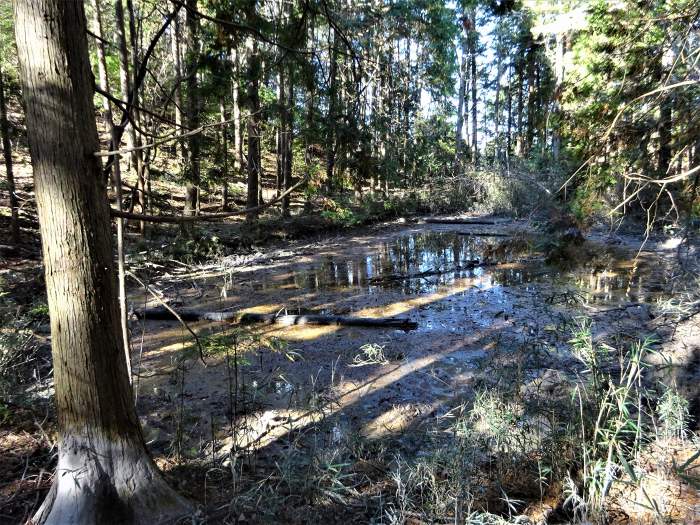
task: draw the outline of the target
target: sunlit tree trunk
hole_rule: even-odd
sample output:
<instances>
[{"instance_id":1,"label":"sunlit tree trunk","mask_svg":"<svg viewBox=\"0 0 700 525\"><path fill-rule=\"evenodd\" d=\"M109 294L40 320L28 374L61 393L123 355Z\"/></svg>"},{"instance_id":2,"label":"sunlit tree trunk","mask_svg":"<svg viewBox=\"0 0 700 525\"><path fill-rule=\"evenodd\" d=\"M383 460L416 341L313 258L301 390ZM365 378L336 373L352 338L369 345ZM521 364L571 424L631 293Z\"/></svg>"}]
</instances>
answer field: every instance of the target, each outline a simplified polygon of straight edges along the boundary
<instances>
[{"instance_id":1,"label":"sunlit tree trunk","mask_svg":"<svg viewBox=\"0 0 700 525\"><path fill-rule=\"evenodd\" d=\"M506 157L509 158L512 152L512 62L508 67L508 77L507 100L507 124L506 147Z\"/></svg>"},{"instance_id":2,"label":"sunlit tree trunk","mask_svg":"<svg viewBox=\"0 0 700 525\"><path fill-rule=\"evenodd\" d=\"M476 30L476 9L472 8L470 12L471 28L469 39L471 74L471 96L472 138L472 153L474 165L478 167L479 162L478 139L477 127L478 125L477 117L478 113L477 100L477 61L476 63L478 44L478 34Z\"/></svg>"},{"instance_id":3,"label":"sunlit tree trunk","mask_svg":"<svg viewBox=\"0 0 700 525\"><path fill-rule=\"evenodd\" d=\"M12 243L16 246L19 241L19 232L20 234L18 211L19 210L13 171L13 165L10 132L9 124L7 116L7 106L5 94L5 86L2 68L0 65L0 133L2 141L5 169L6 167L7 187L9 193L11 213L10 233Z\"/></svg>"},{"instance_id":4,"label":"sunlit tree trunk","mask_svg":"<svg viewBox=\"0 0 700 525\"><path fill-rule=\"evenodd\" d=\"M338 67L337 44L337 35L335 29L332 29L333 35L331 42L331 46L329 50L329 57L330 62L329 67L329 104L327 120L326 157L327 155L326 176L326 182L328 191L333 192L333 181L335 169L336 157L336 148L335 135L337 112L338 86Z\"/></svg>"},{"instance_id":5,"label":"sunlit tree trunk","mask_svg":"<svg viewBox=\"0 0 700 525\"><path fill-rule=\"evenodd\" d=\"M238 48L233 46L230 54L232 66L231 100L232 109L232 113L231 117L233 121L233 148L234 152L233 165L234 172L237 174L241 171L244 163L241 117L240 105L239 86L238 82L239 80L240 68L239 61L240 63Z\"/></svg>"},{"instance_id":6,"label":"sunlit tree trunk","mask_svg":"<svg viewBox=\"0 0 700 525\"><path fill-rule=\"evenodd\" d=\"M64 524L171 523L189 512L189 505L167 485L147 453L134 407L120 335L108 204L101 163L94 153L99 147L94 115L92 81L88 56L83 2L60 0L14 0L15 28L37 202L51 326L55 392L59 434L58 462L52 488L31 522L37 524Z\"/></svg>"}]
</instances>

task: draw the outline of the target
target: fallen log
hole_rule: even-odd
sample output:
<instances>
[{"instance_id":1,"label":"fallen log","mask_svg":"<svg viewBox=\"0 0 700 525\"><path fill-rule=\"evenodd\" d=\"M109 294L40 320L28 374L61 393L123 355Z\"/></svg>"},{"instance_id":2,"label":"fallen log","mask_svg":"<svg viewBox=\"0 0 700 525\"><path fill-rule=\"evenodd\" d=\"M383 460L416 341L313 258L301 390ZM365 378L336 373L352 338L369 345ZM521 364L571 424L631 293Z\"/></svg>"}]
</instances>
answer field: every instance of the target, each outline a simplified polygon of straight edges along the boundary
<instances>
[{"instance_id":1,"label":"fallen log","mask_svg":"<svg viewBox=\"0 0 700 525\"><path fill-rule=\"evenodd\" d=\"M269 324L280 324L285 326L313 324L314 325L330 325L347 326L399 328L406 330L412 330L418 327L417 322L411 320L407 318L372 318L317 314L283 315L251 313L245 313L240 318L240 324L264 323Z\"/></svg>"},{"instance_id":2,"label":"fallen log","mask_svg":"<svg viewBox=\"0 0 700 525\"><path fill-rule=\"evenodd\" d=\"M236 321L239 316L236 312L230 311L215 311L209 312L193 309L181 309L176 312L183 321L199 321L203 320L216 321ZM171 310L161 306L136 310L135 309L134 314L138 319L159 320L176 320L176 317Z\"/></svg>"},{"instance_id":3,"label":"fallen log","mask_svg":"<svg viewBox=\"0 0 700 525\"><path fill-rule=\"evenodd\" d=\"M303 325L328 325L391 328L397 328L405 330L412 330L418 327L416 322L406 318L373 318L318 314L300 314L296 315L284 314L239 313L232 311L214 311L208 312L192 309L184 309L177 312L181 319L187 321L198 321L205 320L219 322L238 322L242 324L262 323L267 324L279 324L284 326ZM176 318L171 311L163 307L155 307L133 311L138 319L163 320L175 320Z\"/></svg>"},{"instance_id":4,"label":"fallen log","mask_svg":"<svg viewBox=\"0 0 700 525\"><path fill-rule=\"evenodd\" d=\"M463 224L470 225L468 224L483 225L494 225L497 223L494 221L483 219L475 219L465 218L461 219L457 218L426 218L425 221L427 223L440 224Z\"/></svg>"}]
</instances>

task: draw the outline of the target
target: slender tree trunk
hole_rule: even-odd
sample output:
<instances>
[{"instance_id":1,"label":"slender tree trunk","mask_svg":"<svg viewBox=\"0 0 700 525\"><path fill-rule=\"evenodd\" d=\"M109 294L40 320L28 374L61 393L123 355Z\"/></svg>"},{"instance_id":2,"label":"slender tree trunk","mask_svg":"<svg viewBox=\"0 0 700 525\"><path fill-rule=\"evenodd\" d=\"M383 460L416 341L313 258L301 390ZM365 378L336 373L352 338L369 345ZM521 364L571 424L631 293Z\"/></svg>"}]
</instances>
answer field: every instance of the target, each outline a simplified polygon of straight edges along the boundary
<instances>
[{"instance_id":1,"label":"slender tree trunk","mask_svg":"<svg viewBox=\"0 0 700 525\"><path fill-rule=\"evenodd\" d=\"M18 212L19 208L14 179L10 131L7 115L7 107L5 93L5 86L2 68L0 65L0 133L2 140L3 152L7 178L7 185L9 194L11 213L10 233L13 246L18 246L20 233Z\"/></svg>"},{"instance_id":2,"label":"slender tree trunk","mask_svg":"<svg viewBox=\"0 0 700 525\"><path fill-rule=\"evenodd\" d=\"M286 126L284 138L285 150L283 177L283 186L285 191L289 189L292 185L293 153L293 129L294 107L294 72L291 62L288 67L288 82L285 107L286 117ZM290 197L286 194L281 203L282 213L284 217L289 217L290 213L289 207L290 205Z\"/></svg>"},{"instance_id":3,"label":"slender tree trunk","mask_svg":"<svg viewBox=\"0 0 700 525\"><path fill-rule=\"evenodd\" d=\"M252 208L259 205L259 186L260 168L259 164L260 154L260 128L259 124L260 114L259 83L261 63L256 40L249 39L248 68L247 76L248 84L247 94L249 109L249 113L247 124L248 143L247 164L248 177L247 194L247 207ZM257 211L247 214L247 220L251 221L257 219Z\"/></svg>"},{"instance_id":4,"label":"slender tree trunk","mask_svg":"<svg viewBox=\"0 0 700 525\"><path fill-rule=\"evenodd\" d=\"M186 109L187 125L189 129L195 129L199 127L199 101L197 75L197 67L199 59L199 43L198 38L199 20L195 13L197 9L197 0L186 0L185 22L187 31L186 40ZM200 160L200 138L198 133L187 137L187 155L185 169L185 174L186 185L184 215L197 215L199 208Z\"/></svg>"},{"instance_id":5,"label":"slender tree trunk","mask_svg":"<svg viewBox=\"0 0 700 525\"><path fill-rule=\"evenodd\" d=\"M280 111L279 125L277 129L277 147L276 166L277 170L276 175L276 187L277 195L281 194L282 190L284 175L284 171L286 164L286 147L285 138L287 127L286 88L284 66L280 66L280 70L278 74L278 104Z\"/></svg>"},{"instance_id":6,"label":"slender tree trunk","mask_svg":"<svg viewBox=\"0 0 700 525\"><path fill-rule=\"evenodd\" d=\"M535 44L531 42L527 56L527 87L528 91L527 110L527 119L526 136L523 151L523 155L527 156L530 153L533 143L537 121L535 108L537 93L535 82Z\"/></svg>"},{"instance_id":7,"label":"slender tree trunk","mask_svg":"<svg viewBox=\"0 0 700 525\"><path fill-rule=\"evenodd\" d=\"M524 51L519 54L517 65L516 64L518 81L517 88L517 114L518 112L516 131L516 154L521 157L524 153L524 136L523 132L524 114L524 74L523 70L524 64Z\"/></svg>"},{"instance_id":8,"label":"slender tree trunk","mask_svg":"<svg viewBox=\"0 0 700 525\"><path fill-rule=\"evenodd\" d=\"M561 150L561 100L564 78L564 60L566 45L566 35L560 32L556 36L555 65L555 84L553 106L553 112L554 122L552 128L552 157L555 165L559 163Z\"/></svg>"},{"instance_id":9,"label":"slender tree trunk","mask_svg":"<svg viewBox=\"0 0 700 525\"><path fill-rule=\"evenodd\" d=\"M501 156L501 142L499 132L501 105L501 78L503 74L502 68L503 60L502 38L499 32L496 49L496 70L495 89L494 112L494 137L495 147L494 149L496 162L500 162Z\"/></svg>"},{"instance_id":10,"label":"slender tree trunk","mask_svg":"<svg viewBox=\"0 0 700 525\"><path fill-rule=\"evenodd\" d=\"M92 154L99 148L93 105L92 75L89 64L83 3L60 0L14 0L16 36L35 185L51 325L55 391L59 433L58 464L52 488L31 522L38 524L158 523L175 521L190 511L190 506L167 485L146 451L133 401L119 330L119 321L106 188L99 159Z\"/></svg>"},{"instance_id":11,"label":"slender tree trunk","mask_svg":"<svg viewBox=\"0 0 700 525\"><path fill-rule=\"evenodd\" d=\"M123 218L116 218L117 232L117 256L118 294L120 314L120 325L123 345L130 381L131 379L130 337L128 325L128 316L126 294L125 270L124 235L124 222ZM106 56L102 34L101 8L100 0L93 0L93 32L97 37L96 41L97 49L99 86L105 92L111 92L107 73ZM113 143L118 150L118 134L114 122L111 104L107 97L102 97L105 123ZM123 202L121 168L119 156L117 156L112 166L113 185L115 189L117 209L121 210Z\"/></svg>"},{"instance_id":12,"label":"slender tree trunk","mask_svg":"<svg viewBox=\"0 0 700 525\"><path fill-rule=\"evenodd\" d=\"M457 168L461 165L464 141L463 138L464 116L464 106L466 94L467 76L467 60L468 50L466 41L466 37L461 37L461 52L460 75L460 79L458 95L458 100L457 119L455 137L455 167Z\"/></svg>"},{"instance_id":13,"label":"slender tree trunk","mask_svg":"<svg viewBox=\"0 0 700 525\"><path fill-rule=\"evenodd\" d=\"M136 20L133 0L127 0L127 8L129 24L129 28L131 55L132 86L136 84L136 78L140 66L139 59L138 31L136 25ZM136 173L139 199L139 206L143 214L147 213L146 170L142 150L131 151L131 163ZM140 113L136 108L139 104L140 97L138 91L134 93L133 99L132 118L136 124L140 124ZM141 135L135 127L131 126L129 132L133 134L132 139L133 144L139 148L142 144ZM141 234L145 233L146 223L140 220L139 227Z\"/></svg>"},{"instance_id":14,"label":"slender tree trunk","mask_svg":"<svg viewBox=\"0 0 700 525\"><path fill-rule=\"evenodd\" d=\"M222 169L222 209L227 212L228 208L228 179L229 175L228 146L227 125L224 123L221 127L221 137L222 159L223 164ZM226 115L224 101L222 97L219 102L220 116L220 122L226 122Z\"/></svg>"},{"instance_id":15,"label":"slender tree trunk","mask_svg":"<svg viewBox=\"0 0 700 525\"><path fill-rule=\"evenodd\" d=\"M472 105L471 109L472 115L472 151L474 166L478 168L479 162L478 137L477 130L477 66L476 57L477 59L478 38L478 34L476 30L476 8L472 8L470 12L471 24L471 28L469 41L470 45L471 65L471 101Z\"/></svg>"},{"instance_id":16,"label":"slender tree trunk","mask_svg":"<svg viewBox=\"0 0 700 525\"><path fill-rule=\"evenodd\" d=\"M506 156L508 160L512 152L512 62L508 67L508 78L507 101L507 125L506 148Z\"/></svg>"},{"instance_id":17,"label":"slender tree trunk","mask_svg":"<svg viewBox=\"0 0 700 525\"><path fill-rule=\"evenodd\" d=\"M337 35L334 28L331 46L329 50L330 70L329 105L327 123L327 143L326 147L327 163L326 170L327 188L329 193L333 191L333 183L336 159L336 147L335 136L337 112L338 84L337 78L338 73Z\"/></svg>"},{"instance_id":18,"label":"slender tree trunk","mask_svg":"<svg viewBox=\"0 0 700 525\"><path fill-rule=\"evenodd\" d=\"M181 134L183 125L182 112L182 100L181 93L182 71L180 41L180 14L178 13L173 20L171 28L171 51L175 80L175 85L173 89L174 119L176 126L176 132ZM175 146L178 153L180 169L183 170L185 153L181 144L178 140Z\"/></svg>"},{"instance_id":19,"label":"slender tree trunk","mask_svg":"<svg viewBox=\"0 0 700 525\"><path fill-rule=\"evenodd\" d=\"M232 73L231 99L232 103L233 135L234 162L233 163L234 172L239 175L242 170L244 161L241 118L239 88L239 76L240 72L239 57L239 53L237 47L233 47L231 51Z\"/></svg>"}]
</instances>

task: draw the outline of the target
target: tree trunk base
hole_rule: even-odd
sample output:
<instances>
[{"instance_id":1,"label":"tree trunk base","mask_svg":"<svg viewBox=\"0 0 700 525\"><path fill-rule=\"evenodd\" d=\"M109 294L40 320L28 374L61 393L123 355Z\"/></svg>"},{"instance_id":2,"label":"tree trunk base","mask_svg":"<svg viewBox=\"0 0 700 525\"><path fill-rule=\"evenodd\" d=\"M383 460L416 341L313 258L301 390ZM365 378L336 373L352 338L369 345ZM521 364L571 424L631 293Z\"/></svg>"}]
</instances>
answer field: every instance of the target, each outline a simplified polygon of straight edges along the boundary
<instances>
[{"instance_id":1,"label":"tree trunk base","mask_svg":"<svg viewBox=\"0 0 700 525\"><path fill-rule=\"evenodd\" d=\"M61 443L57 468L53 485L42 505L30 523L34 525L85 525L136 524L151 525L175 523L193 513L193 506L169 486L141 444L134 444L121 440L113 442L97 438L91 439L68 437Z\"/></svg>"}]
</instances>

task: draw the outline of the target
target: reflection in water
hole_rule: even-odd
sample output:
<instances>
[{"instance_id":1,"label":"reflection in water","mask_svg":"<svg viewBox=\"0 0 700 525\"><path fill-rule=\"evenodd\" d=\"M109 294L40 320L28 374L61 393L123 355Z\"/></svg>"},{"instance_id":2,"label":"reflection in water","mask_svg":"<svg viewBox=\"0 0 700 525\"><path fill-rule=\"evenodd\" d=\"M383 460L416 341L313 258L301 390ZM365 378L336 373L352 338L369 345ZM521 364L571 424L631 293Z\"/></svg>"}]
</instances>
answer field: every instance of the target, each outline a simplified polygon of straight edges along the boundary
<instances>
[{"instance_id":1,"label":"reflection in water","mask_svg":"<svg viewBox=\"0 0 700 525\"><path fill-rule=\"evenodd\" d=\"M576 269L567 269L546 265L531 248L531 244L521 240L505 240L500 237L476 237L450 232L420 232L407 234L383 243L374 251L369 254L341 256L325 256L318 265L292 273L264 278L255 285L255 289L294 288L316 290L344 288L360 288L372 294L388 289L410 295L430 293L469 278L475 288L498 293L502 288L543 282L574 289L592 303L607 303L623 301L647 302L656 298L655 292L644 289L643 282L649 278L650 270L643 267L632 273L630 262L601 249L601 257L583 263ZM430 275L416 275L427 272L436 272ZM391 279L381 279L392 275Z\"/></svg>"}]
</instances>

